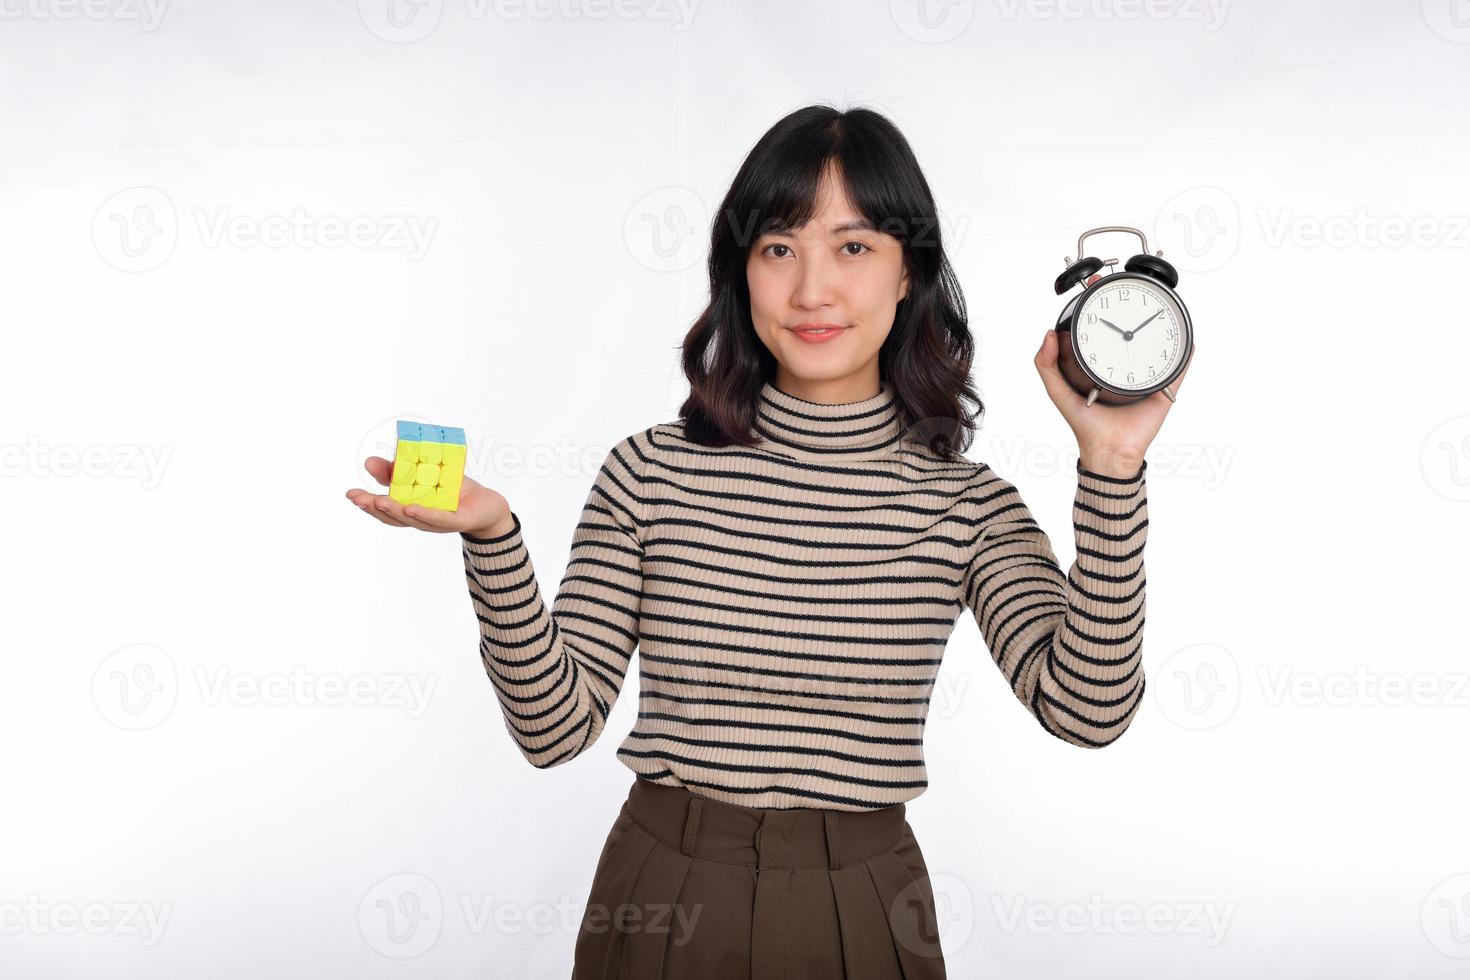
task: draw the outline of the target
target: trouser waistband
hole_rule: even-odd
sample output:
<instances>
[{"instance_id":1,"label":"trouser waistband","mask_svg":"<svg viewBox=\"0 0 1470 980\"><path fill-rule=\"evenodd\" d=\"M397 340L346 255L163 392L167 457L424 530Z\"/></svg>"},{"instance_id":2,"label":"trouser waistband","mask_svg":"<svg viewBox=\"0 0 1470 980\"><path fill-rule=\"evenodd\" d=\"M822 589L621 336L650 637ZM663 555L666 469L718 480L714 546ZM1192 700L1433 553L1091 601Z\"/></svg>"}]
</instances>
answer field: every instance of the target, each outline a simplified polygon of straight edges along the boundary
<instances>
[{"instance_id":1,"label":"trouser waistband","mask_svg":"<svg viewBox=\"0 0 1470 980\"><path fill-rule=\"evenodd\" d=\"M625 805L635 820L657 839L689 856L752 866L759 869L776 868L801 869L838 868L873 857L897 844L907 827L904 803L869 811L847 811L812 808L776 809L747 807L701 796L681 787L667 786L636 777Z\"/></svg>"}]
</instances>

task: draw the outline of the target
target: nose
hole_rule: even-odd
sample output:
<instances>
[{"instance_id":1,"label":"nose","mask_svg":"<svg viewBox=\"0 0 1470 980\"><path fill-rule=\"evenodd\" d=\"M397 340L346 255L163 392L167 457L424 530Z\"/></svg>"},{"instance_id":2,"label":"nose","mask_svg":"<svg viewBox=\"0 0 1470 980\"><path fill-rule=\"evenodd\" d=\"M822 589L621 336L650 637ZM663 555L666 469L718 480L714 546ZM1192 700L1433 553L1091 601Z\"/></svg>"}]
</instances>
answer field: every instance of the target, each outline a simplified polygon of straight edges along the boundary
<instances>
[{"instance_id":1,"label":"nose","mask_svg":"<svg viewBox=\"0 0 1470 980\"><path fill-rule=\"evenodd\" d=\"M836 269L828 258L819 254L817 257L801 263L799 276L792 299L793 305L799 308L813 310L832 305L836 297Z\"/></svg>"}]
</instances>

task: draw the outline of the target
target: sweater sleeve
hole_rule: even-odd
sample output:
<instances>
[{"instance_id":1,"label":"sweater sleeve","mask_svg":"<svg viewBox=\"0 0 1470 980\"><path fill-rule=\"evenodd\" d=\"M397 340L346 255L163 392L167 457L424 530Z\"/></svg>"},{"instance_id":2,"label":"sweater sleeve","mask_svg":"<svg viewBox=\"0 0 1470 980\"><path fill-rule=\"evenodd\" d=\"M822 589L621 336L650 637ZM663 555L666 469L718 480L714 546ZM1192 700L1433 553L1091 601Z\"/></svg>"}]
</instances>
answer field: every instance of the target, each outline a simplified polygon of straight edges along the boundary
<instances>
[{"instance_id":1,"label":"sweater sleeve","mask_svg":"<svg viewBox=\"0 0 1470 980\"><path fill-rule=\"evenodd\" d=\"M1049 540L1011 483L995 476L975 491L984 512L974 554L963 578L963 599L974 615L993 658L1016 695L1047 731L1065 741L1087 748L1105 747L1123 734L1141 704L1144 687L1141 648L1145 614L1144 548L1148 525L1144 461L1136 475L1120 479L1088 471L1079 462L1072 515L1077 557L1064 577Z\"/></svg>"},{"instance_id":2,"label":"sweater sleeve","mask_svg":"<svg viewBox=\"0 0 1470 980\"><path fill-rule=\"evenodd\" d=\"M569 761L597 741L620 692L637 642L642 579L641 452L632 435L613 447L595 477L573 535L569 560L551 609L545 605L517 513L512 512L514 527L502 536L481 538L461 533L469 592L479 624L481 659L501 705L506 726L525 758L537 768L548 768Z\"/></svg>"}]
</instances>

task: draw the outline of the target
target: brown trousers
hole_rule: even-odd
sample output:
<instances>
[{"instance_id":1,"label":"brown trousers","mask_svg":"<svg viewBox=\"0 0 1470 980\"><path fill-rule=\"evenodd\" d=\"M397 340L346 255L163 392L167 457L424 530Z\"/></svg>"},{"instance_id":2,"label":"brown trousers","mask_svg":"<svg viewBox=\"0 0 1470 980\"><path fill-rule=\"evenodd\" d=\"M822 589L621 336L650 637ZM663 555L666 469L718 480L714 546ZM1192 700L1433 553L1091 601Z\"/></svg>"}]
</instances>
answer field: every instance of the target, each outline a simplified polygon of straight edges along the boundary
<instances>
[{"instance_id":1,"label":"brown trousers","mask_svg":"<svg viewBox=\"0 0 1470 980\"><path fill-rule=\"evenodd\" d=\"M683 789L636 778L601 851L576 944L573 980L934 980L946 977L933 898L925 863L901 804L873 811L750 808L703 797Z\"/></svg>"}]
</instances>

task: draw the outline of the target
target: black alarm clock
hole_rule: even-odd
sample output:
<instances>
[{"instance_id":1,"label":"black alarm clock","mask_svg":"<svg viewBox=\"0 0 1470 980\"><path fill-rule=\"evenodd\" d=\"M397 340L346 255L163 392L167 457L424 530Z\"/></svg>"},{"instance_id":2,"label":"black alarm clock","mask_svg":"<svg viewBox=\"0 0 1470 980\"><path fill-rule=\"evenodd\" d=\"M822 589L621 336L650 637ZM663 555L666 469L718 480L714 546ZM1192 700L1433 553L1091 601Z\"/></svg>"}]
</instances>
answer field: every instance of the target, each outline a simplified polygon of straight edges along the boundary
<instances>
[{"instance_id":1,"label":"black alarm clock","mask_svg":"<svg viewBox=\"0 0 1470 980\"><path fill-rule=\"evenodd\" d=\"M1193 352L1193 332L1189 313L1174 289L1178 282L1177 270L1158 253L1150 254L1144 232L1131 227L1111 226L1088 230L1078 238L1077 260L1065 259L1067 269L1054 281L1057 296L1079 285L1083 290L1066 304L1055 327L1059 341L1058 368L1071 386L1087 398L1087 403L1128 404L1162 391L1173 402L1174 391L1169 387L1186 368ZM1102 270L1116 265L1118 260L1083 256L1083 242L1092 235L1111 232L1131 233L1140 239L1143 251L1127 260L1123 271L1099 276Z\"/></svg>"}]
</instances>

